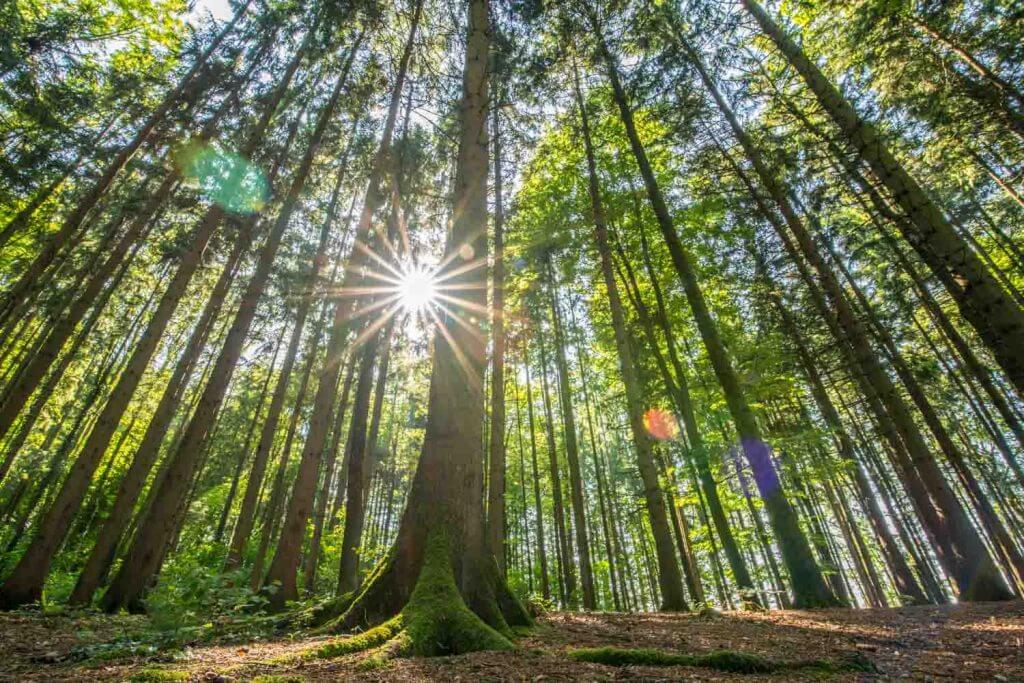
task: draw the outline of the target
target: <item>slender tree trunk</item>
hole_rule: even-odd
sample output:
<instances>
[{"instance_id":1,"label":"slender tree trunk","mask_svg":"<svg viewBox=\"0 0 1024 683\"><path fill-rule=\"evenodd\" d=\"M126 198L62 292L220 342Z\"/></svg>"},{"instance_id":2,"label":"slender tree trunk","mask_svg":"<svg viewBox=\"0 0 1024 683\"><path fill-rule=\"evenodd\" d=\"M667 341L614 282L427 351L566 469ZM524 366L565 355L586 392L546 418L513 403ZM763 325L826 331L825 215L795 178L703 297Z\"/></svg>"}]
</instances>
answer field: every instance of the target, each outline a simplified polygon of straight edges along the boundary
<instances>
[{"instance_id":1,"label":"slender tree trunk","mask_svg":"<svg viewBox=\"0 0 1024 683\"><path fill-rule=\"evenodd\" d=\"M499 106L492 111L494 192L495 202L494 216L491 313L492 321L492 358L490 378L490 397L491 405L490 424L487 514L487 543L502 576L506 573L504 556L507 539L505 500L506 478L505 474L506 458L504 436L506 417L504 389L505 336L504 313L504 249L503 245L504 215L502 190L503 172L501 156Z\"/></svg>"},{"instance_id":2,"label":"slender tree trunk","mask_svg":"<svg viewBox=\"0 0 1024 683\"><path fill-rule=\"evenodd\" d=\"M766 280L769 297L775 307L787 335L793 345L821 415L835 438L839 455L845 462L856 486L862 504L891 569L898 593L909 598L912 604L926 604L928 601L885 523L886 516L880 507L875 494L857 459L853 442L842 422L837 411L828 394L809 349L789 311L782 302L774 283L767 281L768 273L759 253L755 252L759 272Z\"/></svg>"},{"instance_id":3,"label":"slender tree trunk","mask_svg":"<svg viewBox=\"0 0 1024 683\"><path fill-rule=\"evenodd\" d=\"M602 40L600 46L601 56L605 61L614 96L654 212L690 305L710 360L723 391L739 436L742 449L753 470L755 480L779 543L790 577L794 594L794 606L833 606L838 602L825 583L797 517L784 492L768 446L763 440L757 423L700 288L691 258L681 242L645 151L639 138L614 59ZM600 30L595 17L594 28Z\"/></svg>"},{"instance_id":4,"label":"slender tree trunk","mask_svg":"<svg viewBox=\"0 0 1024 683\"><path fill-rule=\"evenodd\" d=\"M554 418L551 406L550 393L548 385L548 365L542 331L538 338L541 364L542 394L545 413L545 421L552 490L553 512L555 519L556 540L559 552L559 585L562 604L572 605L575 600L575 579L573 568L571 540L565 525L565 514L554 430Z\"/></svg>"},{"instance_id":5,"label":"slender tree trunk","mask_svg":"<svg viewBox=\"0 0 1024 683\"><path fill-rule=\"evenodd\" d=\"M593 582L593 573L586 524L586 508L582 485L582 474L579 461L578 439L572 395L572 389L565 349L565 342L560 313L555 288L552 265L549 257L546 264L548 288L554 334L555 362L559 380L558 384L562 416L563 432L569 476L571 509L573 517L583 597L583 605L585 609L596 609L596 605Z\"/></svg>"},{"instance_id":6,"label":"slender tree trunk","mask_svg":"<svg viewBox=\"0 0 1024 683\"><path fill-rule=\"evenodd\" d=\"M755 169L762 184L772 198L785 223L785 228L759 194L745 173L724 149L719 149L744 183L763 214L775 229L812 290L816 287L786 229L794 236L801 253L811 264L829 299L829 305L816 294L813 298L820 313L832 325L838 325L843 331L836 341L848 343L854 366L862 367L862 373L854 373L884 405L904 443L915 452L914 463L905 463L919 471L945 515L945 520L933 519L942 528L931 528L939 541L947 540L961 549L944 553L950 570L957 579L964 600L971 595L984 599L997 599L1007 591L991 559L938 469L931 454L891 381L879 363L860 322L853 311L834 274L825 262L789 199L786 191L765 164L759 151L740 124L709 76L695 53L690 50L691 59ZM894 443L894 449L904 448Z\"/></svg>"},{"instance_id":7,"label":"slender tree trunk","mask_svg":"<svg viewBox=\"0 0 1024 683\"><path fill-rule=\"evenodd\" d=\"M131 464L119 484L114 503L80 574L69 600L73 604L88 604L114 559L114 553L131 519L131 514L158 455L160 446L163 441L190 377L235 275L238 264L246 248L247 241L238 241L224 266L207 302L178 361L137 449Z\"/></svg>"},{"instance_id":8,"label":"slender tree trunk","mask_svg":"<svg viewBox=\"0 0 1024 683\"><path fill-rule=\"evenodd\" d=\"M367 501L368 459L369 444L367 431L370 409L370 402L374 381L373 372L380 342L380 331L369 339L361 350L359 360L360 364L352 410L352 418L346 447L347 483L345 519L338 579L337 594L342 595L356 590L358 583L359 548L361 541Z\"/></svg>"},{"instance_id":9,"label":"slender tree trunk","mask_svg":"<svg viewBox=\"0 0 1024 683\"><path fill-rule=\"evenodd\" d=\"M600 258L601 270L608 299L621 375L625 387L631 432L644 491L645 502L655 542L660 590L663 602L660 609L671 611L688 609L683 592L682 579L674 548L656 463L654 443L644 424L644 406L641 388L630 346L623 309L614 272L606 222L601 197L587 111L579 83L578 73L574 71L577 105L580 115L588 172L588 187L595 238Z\"/></svg>"},{"instance_id":10,"label":"slender tree trunk","mask_svg":"<svg viewBox=\"0 0 1024 683\"><path fill-rule=\"evenodd\" d=\"M187 487L197 468L198 460L214 417L219 410L270 274L278 250L327 129L348 79L348 73L361 42L361 37L351 47L329 99L320 112L305 153L291 180L291 185L262 249L254 272L243 295L237 312L199 403L179 446L173 454L168 472L156 494L146 518L140 523L133 542L118 573L112 581L103 600L103 608L111 612L120 607L137 607L150 579L158 568L161 543L171 534L174 512L187 494Z\"/></svg>"},{"instance_id":11,"label":"slender tree trunk","mask_svg":"<svg viewBox=\"0 0 1024 683\"><path fill-rule=\"evenodd\" d=\"M347 172L347 161L352 142L343 155L328 205L326 217L320 232L318 245L308 277L309 292L302 292L296 313L296 319L285 357L268 409L267 417L262 426L260 437L247 482L238 518L233 531L225 566L229 571L239 565L254 524L256 509L268 462L306 322L317 291L320 275L326 260L330 234L333 226L339 198ZM313 336L319 337L319 325Z\"/></svg>"},{"instance_id":12,"label":"slender tree trunk","mask_svg":"<svg viewBox=\"0 0 1024 683\"><path fill-rule=\"evenodd\" d=\"M535 513L537 529L537 539L540 570L541 594L545 600L549 600L551 596L546 545L538 463L534 409L530 371L529 344L523 343L523 361L525 370L527 410L530 439L532 477Z\"/></svg>"},{"instance_id":13,"label":"slender tree trunk","mask_svg":"<svg viewBox=\"0 0 1024 683\"><path fill-rule=\"evenodd\" d=\"M281 586L273 593L271 604L276 609L283 608L285 601L297 598L296 573L299 562L301 545L314 499L317 472L324 448L330 419L335 401L341 360L351 327L351 319L361 302L361 297L356 294L363 280L362 270L370 261L363 249L357 248L351 252L340 290L346 294L336 302L323 365L320 371L306 438L284 524L265 582L268 586L276 582ZM372 161L364 202L354 237L356 245L369 243L373 218L385 199L383 187L386 172L391 166L391 146L403 89L422 10L422 0L416 0L409 32L398 67L379 147Z\"/></svg>"},{"instance_id":14,"label":"slender tree trunk","mask_svg":"<svg viewBox=\"0 0 1024 683\"><path fill-rule=\"evenodd\" d=\"M1024 312L1000 286L942 212L890 151L873 125L864 120L799 47L768 15L756 0L742 0L743 5L770 39L803 77L823 108L838 126L857 153L870 167L875 175L910 219L908 223L899 225L906 238L955 300L963 316L976 330L1019 393L1024 394Z\"/></svg>"},{"instance_id":15,"label":"slender tree trunk","mask_svg":"<svg viewBox=\"0 0 1024 683\"><path fill-rule=\"evenodd\" d=\"M232 478L228 494L225 501L213 539L215 543L221 543L234 500L237 493L238 484L243 470L248 461L248 457L252 444L252 439L263 412L267 393L283 337L279 337L269 364L267 374L251 417L242 448L238 455L238 460Z\"/></svg>"},{"instance_id":16,"label":"slender tree trunk","mask_svg":"<svg viewBox=\"0 0 1024 683\"><path fill-rule=\"evenodd\" d=\"M0 606L9 608L37 600L54 555L62 542L71 519L78 510L90 480L155 350L193 275L199 266L205 248L225 211L214 205L206 213L192 234L190 246L180 259L177 271L169 284L148 325L81 450L57 498L45 515L30 546L0 589ZM266 106L243 151L250 155L260 142L287 87L292 71L280 83Z\"/></svg>"},{"instance_id":17,"label":"slender tree trunk","mask_svg":"<svg viewBox=\"0 0 1024 683\"><path fill-rule=\"evenodd\" d=\"M658 319L667 343L669 357L673 365L678 382L671 376L660 354L653 328L652 317L641 297L639 287L632 269L620 244L620 261L624 268L624 281L627 285L627 293L632 292L631 300L649 339L649 344L655 356L664 378L667 390L682 418L688 443L688 458L693 465L704 496L707 500L713 522L720 537L735 580L747 603L755 600L756 591L747 567L739 550L722 505L708 459L707 449L692 404L685 371L678 357L658 283L650 260L645 232L641 226L642 251L648 276L654 290L658 308Z\"/></svg>"}]
</instances>

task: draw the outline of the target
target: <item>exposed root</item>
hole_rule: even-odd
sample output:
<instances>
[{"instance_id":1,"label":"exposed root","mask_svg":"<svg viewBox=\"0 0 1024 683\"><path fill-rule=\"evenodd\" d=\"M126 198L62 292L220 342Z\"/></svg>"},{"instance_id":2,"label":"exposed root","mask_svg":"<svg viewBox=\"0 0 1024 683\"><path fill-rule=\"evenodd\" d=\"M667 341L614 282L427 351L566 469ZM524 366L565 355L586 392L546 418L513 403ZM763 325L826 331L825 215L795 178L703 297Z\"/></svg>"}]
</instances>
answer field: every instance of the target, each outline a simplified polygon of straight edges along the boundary
<instances>
[{"instance_id":1,"label":"exposed root","mask_svg":"<svg viewBox=\"0 0 1024 683\"><path fill-rule=\"evenodd\" d=\"M501 598L492 600L491 609L498 623L498 628L489 625L467 606L455 583L447 538L442 533L433 533L427 543L422 567L409 601L398 615L363 633L327 644L306 654L310 658L334 658L377 648L370 659L375 667L388 658L399 656L440 656L484 650L512 650L511 631L503 619L498 600L504 603L515 599L500 592ZM345 614L327 627L344 622ZM529 618L520 605L519 611L528 622Z\"/></svg>"}]
</instances>

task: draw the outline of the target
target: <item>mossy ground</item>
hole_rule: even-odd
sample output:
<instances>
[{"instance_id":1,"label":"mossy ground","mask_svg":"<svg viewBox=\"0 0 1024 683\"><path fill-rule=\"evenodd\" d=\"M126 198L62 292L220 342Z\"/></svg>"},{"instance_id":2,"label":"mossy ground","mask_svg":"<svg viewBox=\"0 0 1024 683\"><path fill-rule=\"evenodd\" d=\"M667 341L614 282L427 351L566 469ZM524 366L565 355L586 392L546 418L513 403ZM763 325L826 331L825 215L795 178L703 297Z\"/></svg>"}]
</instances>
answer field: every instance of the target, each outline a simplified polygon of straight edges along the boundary
<instances>
[{"instance_id":1,"label":"mossy ground","mask_svg":"<svg viewBox=\"0 0 1024 683\"><path fill-rule=\"evenodd\" d=\"M642 666L679 666L700 667L734 673L754 674L763 673L780 673L789 671L812 670L823 673L836 673L846 671L869 672L875 670L868 659L856 654L848 656L839 661L827 660L802 660L782 661L767 658L754 654L725 650L696 654L671 652L647 648L626 648L604 647L600 648L582 648L570 652L569 656L577 661L619 666L637 665Z\"/></svg>"}]
</instances>

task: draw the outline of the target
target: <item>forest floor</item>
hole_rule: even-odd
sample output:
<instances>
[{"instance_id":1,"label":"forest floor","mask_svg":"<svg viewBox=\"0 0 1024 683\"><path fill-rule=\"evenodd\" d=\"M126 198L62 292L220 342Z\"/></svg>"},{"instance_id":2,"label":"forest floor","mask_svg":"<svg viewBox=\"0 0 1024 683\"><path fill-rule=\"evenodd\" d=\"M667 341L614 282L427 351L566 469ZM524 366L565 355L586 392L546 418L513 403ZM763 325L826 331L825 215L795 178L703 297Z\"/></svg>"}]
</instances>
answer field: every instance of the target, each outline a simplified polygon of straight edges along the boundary
<instances>
[{"instance_id":1,"label":"forest floor","mask_svg":"<svg viewBox=\"0 0 1024 683\"><path fill-rule=\"evenodd\" d=\"M530 634L518 639L516 652L486 652L452 657L398 659L370 671L359 664L366 654L323 660L301 656L336 638L301 635L257 638L251 634L198 638L190 644L179 636L160 643L146 617L110 617L92 613L0 614L0 681L77 681L81 680L188 681L410 681L433 680L453 681L786 680L924 680L1024 681L1024 602L896 609L791 611L764 613L726 613L708 616L655 614L549 613L540 618ZM791 669L775 674L728 673L701 666L613 666L575 661L568 656L573 649L595 647L650 648L694 655L722 650L758 655L775 663L815 660L867 662L870 672L848 670L829 674L817 669Z\"/></svg>"}]
</instances>

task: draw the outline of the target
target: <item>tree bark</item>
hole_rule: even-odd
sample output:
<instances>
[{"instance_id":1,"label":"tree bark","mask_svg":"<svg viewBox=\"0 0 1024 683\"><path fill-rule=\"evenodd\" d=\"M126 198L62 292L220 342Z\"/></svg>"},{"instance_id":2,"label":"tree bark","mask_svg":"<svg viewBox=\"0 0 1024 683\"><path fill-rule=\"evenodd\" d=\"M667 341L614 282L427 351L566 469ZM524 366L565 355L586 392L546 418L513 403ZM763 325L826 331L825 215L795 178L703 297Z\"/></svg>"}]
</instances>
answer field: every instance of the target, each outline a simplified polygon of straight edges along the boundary
<instances>
[{"instance_id":1,"label":"tree bark","mask_svg":"<svg viewBox=\"0 0 1024 683\"><path fill-rule=\"evenodd\" d=\"M335 627L389 617L384 624L363 634L354 650L391 642L403 653L426 655L484 649L510 649L508 623L526 624L529 618L508 591L485 545L482 495L483 471L484 373L486 361L486 340L484 319L458 320L444 310L438 313L426 433L420 459L394 548ZM459 109L460 134L453 203L455 211L446 250L448 273L443 282L461 293L459 306L479 310L486 307L487 133L489 25L487 0L470 0L463 96ZM474 266L467 269L460 260Z\"/></svg>"},{"instance_id":2,"label":"tree bark","mask_svg":"<svg viewBox=\"0 0 1024 683\"><path fill-rule=\"evenodd\" d=\"M490 423L487 516L487 545L496 560L500 574L505 577L506 520L505 507L506 478L505 474L506 456L504 438L506 417L504 388L505 338L504 309L504 212L502 191L503 173L501 153L499 107L495 107L492 114L492 136L495 208L494 213L491 316L492 320L492 357L490 380L490 396L491 406Z\"/></svg>"},{"instance_id":3,"label":"tree bark","mask_svg":"<svg viewBox=\"0 0 1024 683\"><path fill-rule=\"evenodd\" d=\"M317 473L324 449L330 419L335 402L341 361L351 328L351 320L364 297L359 294L364 278L362 271L370 261L364 249L369 243L374 215L385 200L382 184L391 162L392 140L404 85L422 10L422 0L416 0L409 32L398 67L380 143L372 162L362 209L354 237L356 246L350 255L341 286L342 297L336 302L323 365L320 371L306 438L292 495L289 501L284 524L264 585L280 584L272 594L271 604L274 609L281 609L287 600L294 600L297 596L296 575L302 542L314 499Z\"/></svg>"}]
</instances>

